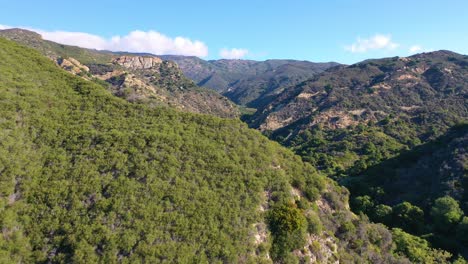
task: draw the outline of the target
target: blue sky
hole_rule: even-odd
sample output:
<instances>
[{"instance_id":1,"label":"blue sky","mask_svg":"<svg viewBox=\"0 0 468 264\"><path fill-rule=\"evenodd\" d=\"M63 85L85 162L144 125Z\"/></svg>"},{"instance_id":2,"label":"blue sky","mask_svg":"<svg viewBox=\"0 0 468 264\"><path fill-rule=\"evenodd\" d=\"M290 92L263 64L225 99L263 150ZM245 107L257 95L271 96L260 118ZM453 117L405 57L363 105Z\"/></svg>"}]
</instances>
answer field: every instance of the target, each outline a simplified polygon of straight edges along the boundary
<instances>
[{"instance_id":1,"label":"blue sky","mask_svg":"<svg viewBox=\"0 0 468 264\"><path fill-rule=\"evenodd\" d=\"M446 49L468 55L468 0L394 0L390 1L376 0L301 0L279 1L273 0L199 1L148 1L90 0L72 1L0 0L0 27L25 27L37 30L51 40L94 48L115 50L124 49L143 52L195 55L208 59L216 59L223 57L261 60L275 58L285 58L316 61L335 61L343 63L353 63L369 58L396 56L404 56L423 51Z\"/></svg>"}]
</instances>

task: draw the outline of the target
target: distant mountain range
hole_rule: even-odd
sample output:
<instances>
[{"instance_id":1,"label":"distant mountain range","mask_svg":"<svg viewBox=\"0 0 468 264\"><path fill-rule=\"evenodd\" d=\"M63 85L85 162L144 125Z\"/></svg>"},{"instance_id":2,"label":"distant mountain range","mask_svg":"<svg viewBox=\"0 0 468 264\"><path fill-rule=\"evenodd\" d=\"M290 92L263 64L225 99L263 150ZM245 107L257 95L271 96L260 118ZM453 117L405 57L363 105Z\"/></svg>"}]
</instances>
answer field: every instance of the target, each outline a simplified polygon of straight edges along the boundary
<instances>
[{"instance_id":1,"label":"distant mountain range","mask_svg":"<svg viewBox=\"0 0 468 264\"><path fill-rule=\"evenodd\" d=\"M269 60L263 61L241 60L214 60L206 61L196 57L178 56L160 56L161 58L174 61L177 63L186 76L192 79L200 86L207 87L216 90L230 99L237 104L255 108L262 106L279 94L285 88L299 83L313 77L313 76L339 64L334 62L322 63L315 63L307 61L287 60Z\"/></svg>"}]
</instances>

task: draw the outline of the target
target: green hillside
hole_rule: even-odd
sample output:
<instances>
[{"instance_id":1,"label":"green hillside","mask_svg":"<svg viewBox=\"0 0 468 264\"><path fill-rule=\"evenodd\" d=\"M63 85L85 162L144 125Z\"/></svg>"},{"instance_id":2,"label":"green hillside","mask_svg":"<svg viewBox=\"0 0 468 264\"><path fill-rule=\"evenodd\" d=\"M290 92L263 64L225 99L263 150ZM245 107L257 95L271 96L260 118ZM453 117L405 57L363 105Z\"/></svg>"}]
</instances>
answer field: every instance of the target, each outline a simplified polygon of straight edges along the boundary
<instances>
[{"instance_id":1,"label":"green hillside","mask_svg":"<svg viewBox=\"0 0 468 264\"><path fill-rule=\"evenodd\" d=\"M388 58L366 61L349 66L334 68L298 85L287 88L274 100L256 112L249 121L250 126L261 129L272 138L291 148L318 168L337 178L358 172L411 148L443 134L453 125L468 120L468 110L466 100L468 89L468 56L446 51L437 51L404 58Z\"/></svg>"},{"instance_id":2,"label":"green hillside","mask_svg":"<svg viewBox=\"0 0 468 264\"><path fill-rule=\"evenodd\" d=\"M350 189L353 197L351 203L355 211L365 213L375 221L384 223L389 226L402 228L409 232L426 236L439 246L453 251L457 251L466 255L468 251L467 229L468 218L464 215L468 215L468 157L467 153L468 139L468 125L464 124L453 128L441 137L435 140L417 147L394 158L378 164L349 179L346 184ZM438 205L446 210L441 216L437 212Z\"/></svg>"},{"instance_id":3,"label":"green hillside","mask_svg":"<svg viewBox=\"0 0 468 264\"><path fill-rule=\"evenodd\" d=\"M236 262L255 258L256 247L251 234L254 223L262 221L263 217L259 209L263 190L270 189L273 199L271 205L288 200L290 181L296 179L309 183L311 188L323 189L325 182L310 166L304 164L290 152L269 141L240 122L207 116L185 114L162 108L151 109L145 106L132 104L113 96L101 87L60 70L50 61L33 51L0 39L0 79L1 132L0 149L1 195L1 225L4 233L0 238L1 262L46 262L77 263L130 261L161 262Z\"/></svg>"},{"instance_id":4,"label":"green hillside","mask_svg":"<svg viewBox=\"0 0 468 264\"><path fill-rule=\"evenodd\" d=\"M322 176L290 151L269 140L239 121L179 112L165 108L152 108L119 99L100 86L59 69L52 62L35 51L6 40L0 39L0 216L0 263L293 263L312 261L352 263L406 263L423 259L426 263L446 263L451 254L430 248L429 243L396 229L391 232L382 225L371 223L352 214L347 206L348 192Z\"/></svg>"}]
</instances>

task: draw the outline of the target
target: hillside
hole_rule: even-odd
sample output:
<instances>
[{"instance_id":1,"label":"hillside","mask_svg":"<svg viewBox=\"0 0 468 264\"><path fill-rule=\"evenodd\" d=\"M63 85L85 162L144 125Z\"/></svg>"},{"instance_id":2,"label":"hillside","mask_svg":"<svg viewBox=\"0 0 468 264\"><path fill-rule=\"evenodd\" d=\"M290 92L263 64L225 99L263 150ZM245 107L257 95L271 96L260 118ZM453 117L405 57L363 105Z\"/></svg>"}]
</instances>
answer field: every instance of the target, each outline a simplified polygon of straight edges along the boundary
<instances>
[{"instance_id":1,"label":"hillside","mask_svg":"<svg viewBox=\"0 0 468 264\"><path fill-rule=\"evenodd\" d=\"M437 51L404 58L389 58L366 61L349 66L335 67L298 85L287 88L273 101L256 112L249 122L250 126L258 128L283 144L294 148L296 152L321 169L338 176L357 172L380 161L394 156L402 150L410 148L443 134L451 125L468 120L467 96L468 88L468 56L462 55L447 51Z\"/></svg>"},{"instance_id":2,"label":"hillside","mask_svg":"<svg viewBox=\"0 0 468 264\"><path fill-rule=\"evenodd\" d=\"M371 223L352 214L347 205L347 191L321 175L290 151L269 140L239 121L174 111L170 109L130 103L114 96L101 86L73 75L56 67L53 62L33 50L0 38L0 182L0 224L2 231L0 238L0 263L117 263L137 262L160 263L272 263L288 263L307 262L408 263L407 259L432 263L446 263L450 254L430 248L427 242L396 229L391 232L381 225Z\"/></svg>"},{"instance_id":3,"label":"hillside","mask_svg":"<svg viewBox=\"0 0 468 264\"><path fill-rule=\"evenodd\" d=\"M186 76L193 80L200 86L211 88L221 93L239 105L256 108L262 106L271 100L286 87L294 85L306 80L327 69L339 65L336 63L315 63L306 61L288 60L269 60L263 61L241 60L225 60L227 59L206 61L196 57L174 56L160 56L165 59L175 61L179 66Z\"/></svg>"},{"instance_id":4,"label":"hillside","mask_svg":"<svg viewBox=\"0 0 468 264\"><path fill-rule=\"evenodd\" d=\"M0 31L0 37L4 37L33 48L55 61L57 65L74 74L106 86L116 95L133 102L138 102L153 105L161 105L173 107L183 111L216 115L223 117L236 117L240 114L236 106L226 98L208 89L198 87L190 80L186 78L174 62L162 60L154 55L124 54L93 50L60 44L45 40L38 34L30 31L19 29L8 29Z\"/></svg>"},{"instance_id":5,"label":"hillside","mask_svg":"<svg viewBox=\"0 0 468 264\"><path fill-rule=\"evenodd\" d=\"M362 211L374 220L390 226L403 228L411 233L427 234L434 243L447 249L458 251L466 255L468 251L467 231L468 219L463 215L468 215L468 195L467 191L468 161L468 125L464 124L453 128L437 139L428 143L418 146L391 159L378 164L347 180L346 184L350 189L353 196L352 202L354 211ZM438 201L445 201L444 208L454 208L446 215L454 218L451 222L440 222L434 214L434 207ZM396 213L406 204L414 212L419 211L422 217L418 219L414 215L408 219L402 219L402 214Z\"/></svg>"}]
</instances>

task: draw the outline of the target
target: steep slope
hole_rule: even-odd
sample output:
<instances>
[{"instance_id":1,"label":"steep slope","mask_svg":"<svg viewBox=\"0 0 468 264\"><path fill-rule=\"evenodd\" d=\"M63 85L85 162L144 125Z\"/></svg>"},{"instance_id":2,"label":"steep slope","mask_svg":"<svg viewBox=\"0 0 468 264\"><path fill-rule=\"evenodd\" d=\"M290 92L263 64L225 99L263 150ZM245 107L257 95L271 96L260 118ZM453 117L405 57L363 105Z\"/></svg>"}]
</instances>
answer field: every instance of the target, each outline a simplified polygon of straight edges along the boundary
<instances>
[{"instance_id":1,"label":"steep slope","mask_svg":"<svg viewBox=\"0 0 468 264\"><path fill-rule=\"evenodd\" d=\"M227 97L238 104L256 108L261 106L268 102L282 90L282 88L294 85L306 80L327 69L339 65L336 63L314 63L306 61L286 60L272 60L262 61L240 60L219 60L205 61L196 57L174 56L161 56L165 59L175 61L183 71L185 75L195 81L198 85L210 88L220 92Z\"/></svg>"},{"instance_id":2,"label":"steep slope","mask_svg":"<svg viewBox=\"0 0 468 264\"><path fill-rule=\"evenodd\" d=\"M268 133L284 144L295 148L297 152L320 168L340 174L343 170L354 166L357 171L397 154L400 150L417 145L443 133L451 126L468 118L467 98L468 86L468 57L448 51L429 52L405 58L390 58L366 61L346 67L337 67L330 70L296 86L290 87L280 94L274 101L257 111L250 121L250 125Z\"/></svg>"},{"instance_id":3,"label":"steep slope","mask_svg":"<svg viewBox=\"0 0 468 264\"><path fill-rule=\"evenodd\" d=\"M198 87L190 80L185 77L176 64L170 61L164 61L157 57L150 55L121 54L87 49L59 44L45 40L38 34L30 31L19 29L0 30L0 36L7 38L36 49L56 62L59 66L72 73L107 86L116 95L133 102L140 102L152 105L164 105L190 112L210 114L225 117L235 117L239 116L239 111L235 105L224 97L208 89Z\"/></svg>"},{"instance_id":4,"label":"steep slope","mask_svg":"<svg viewBox=\"0 0 468 264\"><path fill-rule=\"evenodd\" d=\"M432 241L442 247L460 252L466 255L468 251L468 243L466 229L468 218L464 221L463 215L468 215L468 178L468 125L464 124L453 128L437 140L424 144L391 159L374 166L355 176L348 179L347 184L353 195L353 206L355 211L361 211L367 214L375 221L383 222L390 226L399 226L410 232L424 234L429 233ZM454 209L448 214L454 217L453 228L451 223L444 223L440 227L437 217L433 213L433 208L438 201L451 201L447 198L441 200L441 197L450 197L454 199L451 203ZM416 208L425 218L416 219L413 215L410 220L401 219L404 214L399 213L405 204L415 212ZM463 211L457 210L457 203ZM412 222L418 224L413 226Z\"/></svg>"},{"instance_id":5,"label":"steep slope","mask_svg":"<svg viewBox=\"0 0 468 264\"><path fill-rule=\"evenodd\" d=\"M424 240L418 240L398 230L392 232L397 240L392 243L392 234L381 225L372 224L353 215L347 207L347 191L322 176L292 153L236 120L229 120L130 103L114 96L100 86L61 70L37 52L0 38L0 223L2 234L0 238L0 261L6 263L118 263L135 262L162 263L260 263L305 261L337 262L407 263L402 254L415 261L423 259L430 263L445 263L450 254L431 249Z\"/></svg>"},{"instance_id":6,"label":"steep slope","mask_svg":"<svg viewBox=\"0 0 468 264\"><path fill-rule=\"evenodd\" d=\"M468 146L468 124L455 127L438 139L419 146L396 157L368 169L358 175L352 177L349 183L351 187L353 181L357 186L352 188L353 194L357 195L370 194L370 190L379 187L383 188L384 193L379 194L379 200L388 204L393 205L404 201L408 201L425 209L429 208L433 201L440 197L448 195L456 199L460 204L465 212L468 213L468 196L465 192L467 182L465 178L468 168L468 155L466 146Z\"/></svg>"}]
</instances>

